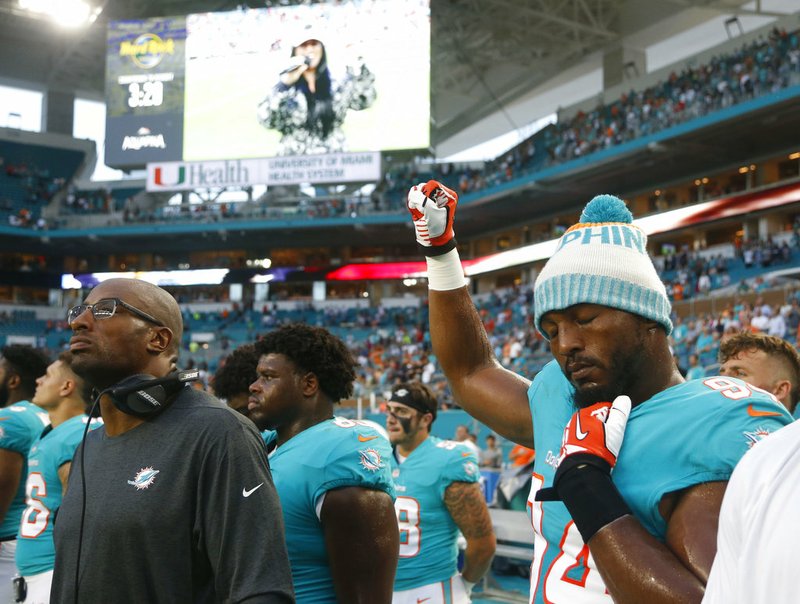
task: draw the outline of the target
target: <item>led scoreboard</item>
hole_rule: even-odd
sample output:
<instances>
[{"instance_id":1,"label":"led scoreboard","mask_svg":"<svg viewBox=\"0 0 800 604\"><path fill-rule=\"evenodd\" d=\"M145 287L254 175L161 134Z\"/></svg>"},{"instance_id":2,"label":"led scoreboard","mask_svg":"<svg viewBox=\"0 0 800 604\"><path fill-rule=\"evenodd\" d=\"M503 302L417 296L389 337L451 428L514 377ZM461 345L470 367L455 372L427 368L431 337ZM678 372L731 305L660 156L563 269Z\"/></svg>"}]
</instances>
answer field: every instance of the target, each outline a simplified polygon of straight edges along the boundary
<instances>
[{"instance_id":1,"label":"led scoreboard","mask_svg":"<svg viewBox=\"0 0 800 604\"><path fill-rule=\"evenodd\" d=\"M200 162L270 158L285 155L376 152L397 149L426 149L430 142L430 0L331 0L323 2L113 22L108 25L106 72L106 165L130 169L160 162ZM280 89L279 82L304 63L296 54L309 39L318 41L325 61L318 76L328 78L318 87L330 96L319 101L309 100L309 88ZM310 145L298 152L285 143L288 124L303 136L305 105L326 113L336 124L325 131L335 133L338 146Z\"/></svg>"},{"instance_id":2,"label":"led scoreboard","mask_svg":"<svg viewBox=\"0 0 800 604\"><path fill-rule=\"evenodd\" d=\"M186 24L185 16L144 20L113 22L109 25L106 71L107 122L106 135L106 164L114 166L133 166L155 161L182 159Z\"/></svg>"}]
</instances>

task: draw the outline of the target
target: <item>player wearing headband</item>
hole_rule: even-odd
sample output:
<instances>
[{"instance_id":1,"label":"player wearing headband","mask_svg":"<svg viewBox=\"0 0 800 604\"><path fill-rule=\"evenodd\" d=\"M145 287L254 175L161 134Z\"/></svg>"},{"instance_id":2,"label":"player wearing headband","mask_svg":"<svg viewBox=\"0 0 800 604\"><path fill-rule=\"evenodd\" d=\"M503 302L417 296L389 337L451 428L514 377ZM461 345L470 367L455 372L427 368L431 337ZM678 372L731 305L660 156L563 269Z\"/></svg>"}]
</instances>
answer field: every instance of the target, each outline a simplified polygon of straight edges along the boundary
<instances>
[{"instance_id":1,"label":"player wearing headband","mask_svg":"<svg viewBox=\"0 0 800 604\"><path fill-rule=\"evenodd\" d=\"M495 538L488 509L478 481L480 476L476 455L461 444L430 435L430 428L436 417L437 402L429 387L417 382L397 385L388 401L386 426L393 447L392 472L397 494L395 505L400 533L400 556L395 582L393 604L462 604L470 602L471 588L488 569L495 550ZM460 530L467 543L462 572L457 571L457 539Z\"/></svg>"}]
</instances>

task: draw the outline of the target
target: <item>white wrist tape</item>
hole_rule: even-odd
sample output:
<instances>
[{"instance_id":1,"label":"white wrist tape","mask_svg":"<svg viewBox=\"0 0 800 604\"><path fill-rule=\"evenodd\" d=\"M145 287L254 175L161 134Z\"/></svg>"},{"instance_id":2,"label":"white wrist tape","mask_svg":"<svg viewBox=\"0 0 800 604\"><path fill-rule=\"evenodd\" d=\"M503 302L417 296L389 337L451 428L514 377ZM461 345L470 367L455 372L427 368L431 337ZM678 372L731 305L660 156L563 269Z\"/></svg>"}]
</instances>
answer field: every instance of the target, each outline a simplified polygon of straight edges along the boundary
<instances>
[{"instance_id":1,"label":"white wrist tape","mask_svg":"<svg viewBox=\"0 0 800 604\"><path fill-rule=\"evenodd\" d=\"M475 583L467 580L462 576L464 575L460 575L461 578L467 595L471 596Z\"/></svg>"},{"instance_id":2,"label":"white wrist tape","mask_svg":"<svg viewBox=\"0 0 800 604\"><path fill-rule=\"evenodd\" d=\"M426 257L427 267L428 285L430 290L443 291L458 289L467 285L457 248L444 254L439 256L430 256Z\"/></svg>"}]
</instances>

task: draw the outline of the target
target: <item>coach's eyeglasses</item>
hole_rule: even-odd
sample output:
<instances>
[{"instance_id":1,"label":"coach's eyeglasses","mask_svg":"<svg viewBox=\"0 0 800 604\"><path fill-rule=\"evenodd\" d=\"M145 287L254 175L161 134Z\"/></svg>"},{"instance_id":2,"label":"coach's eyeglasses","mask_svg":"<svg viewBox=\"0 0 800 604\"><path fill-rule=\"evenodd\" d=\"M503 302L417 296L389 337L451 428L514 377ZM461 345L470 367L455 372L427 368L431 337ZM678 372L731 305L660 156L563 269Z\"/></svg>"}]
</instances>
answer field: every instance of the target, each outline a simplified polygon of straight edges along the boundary
<instances>
[{"instance_id":1,"label":"coach's eyeglasses","mask_svg":"<svg viewBox=\"0 0 800 604\"><path fill-rule=\"evenodd\" d=\"M119 306L142 319L152 323L163 328L163 323L151 315L129 304L118 298L104 298L93 304L79 304L69 309L67 315L67 320L69 324L73 323L78 317L90 309L95 320L101 320L111 318L114 314Z\"/></svg>"}]
</instances>

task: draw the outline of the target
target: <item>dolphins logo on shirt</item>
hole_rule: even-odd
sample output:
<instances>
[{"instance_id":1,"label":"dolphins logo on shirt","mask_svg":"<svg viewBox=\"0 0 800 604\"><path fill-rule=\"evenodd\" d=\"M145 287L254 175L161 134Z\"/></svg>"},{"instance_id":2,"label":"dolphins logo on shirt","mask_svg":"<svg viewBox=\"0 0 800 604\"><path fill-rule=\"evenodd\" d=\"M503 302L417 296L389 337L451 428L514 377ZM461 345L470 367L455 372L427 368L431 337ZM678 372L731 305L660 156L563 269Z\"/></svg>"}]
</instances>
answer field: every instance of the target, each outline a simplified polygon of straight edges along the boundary
<instances>
[{"instance_id":1,"label":"dolphins logo on shirt","mask_svg":"<svg viewBox=\"0 0 800 604\"><path fill-rule=\"evenodd\" d=\"M383 467L384 463L379 453L374 449L370 448L359 451L361 465L367 470L371 472L375 472Z\"/></svg>"},{"instance_id":2,"label":"dolphins logo on shirt","mask_svg":"<svg viewBox=\"0 0 800 604\"><path fill-rule=\"evenodd\" d=\"M128 484L133 486L138 490L148 489L153 483L157 474L161 471L155 470L151 467L143 468L138 472L133 480L127 480Z\"/></svg>"},{"instance_id":3,"label":"dolphins logo on shirt","mask_svg":"<svg viewBox=\"0 0 800 604\"><path fill-rule=\"evenodd\" d=\"M759 425L754 432L743 432L748 444L748 448L752 448L756 443L768 436L769 436L770 432L769 430Z\"/></svg>"}]
</instances>

